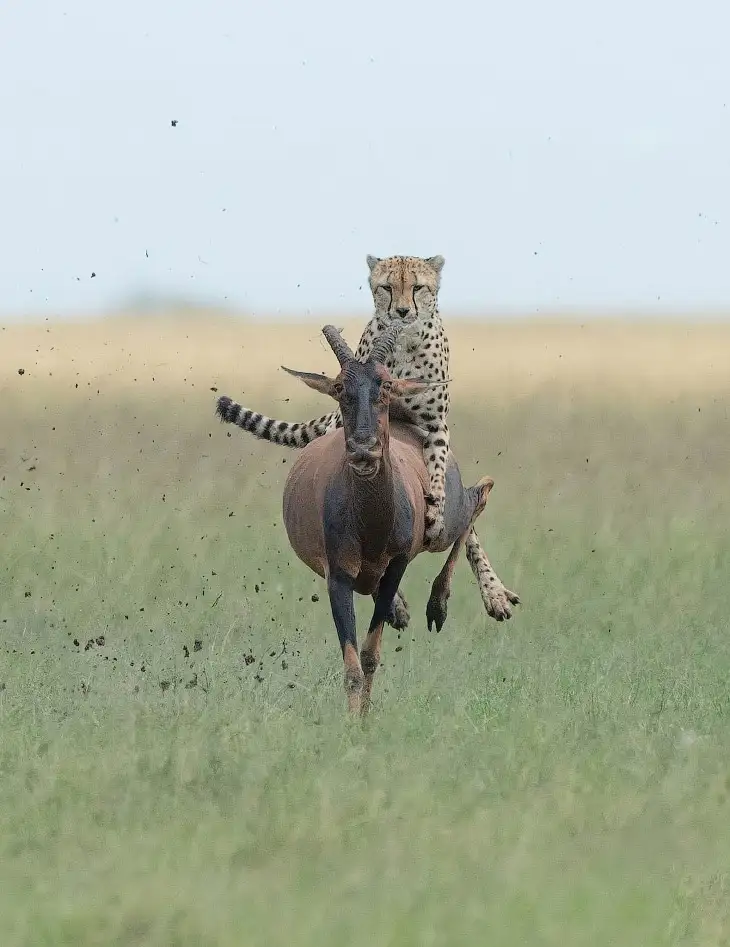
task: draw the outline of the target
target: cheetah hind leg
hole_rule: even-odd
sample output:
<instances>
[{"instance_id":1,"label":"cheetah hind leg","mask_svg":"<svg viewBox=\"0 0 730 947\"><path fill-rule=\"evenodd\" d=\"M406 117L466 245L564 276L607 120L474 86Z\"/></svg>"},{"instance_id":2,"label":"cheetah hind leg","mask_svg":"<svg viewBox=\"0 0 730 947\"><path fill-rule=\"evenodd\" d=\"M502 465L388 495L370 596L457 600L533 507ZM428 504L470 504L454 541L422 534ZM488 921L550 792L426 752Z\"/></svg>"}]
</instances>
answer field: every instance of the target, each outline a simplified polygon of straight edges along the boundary
<instances>
[{"instance_id":1,"label":"cheetah hind leg","mask_svg":"<svg viewBox=\"0 0 730 947\"><path fill-rule=\"evenodd\" d=\"M466 540L466 553L467 559L477 581L481 596L487 612L491 617L500 622L511 618L513 613L513 607L521 603L518 595L506 588L492 567L472 525Z\"/></svg>"}]
</instances>

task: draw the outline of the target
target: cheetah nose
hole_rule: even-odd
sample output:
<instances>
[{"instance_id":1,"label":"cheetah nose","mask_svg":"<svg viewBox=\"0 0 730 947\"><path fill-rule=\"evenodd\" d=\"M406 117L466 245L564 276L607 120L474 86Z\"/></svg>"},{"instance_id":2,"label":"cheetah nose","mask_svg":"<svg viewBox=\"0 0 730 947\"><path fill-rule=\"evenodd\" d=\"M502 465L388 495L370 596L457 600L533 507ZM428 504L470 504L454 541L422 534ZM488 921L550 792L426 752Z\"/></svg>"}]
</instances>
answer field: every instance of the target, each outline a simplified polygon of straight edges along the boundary
<instances>
[{"instance_id":1,"label":"cheetah nose","mask_svg":"<svg viewBox=\"0 0 730 947\"><path fill-rule=\"evenodd\" d=\"M401 318L405 318L410 312L410 307L399 307L395 309L397 313Z\"/></svg>"}]
</instances>

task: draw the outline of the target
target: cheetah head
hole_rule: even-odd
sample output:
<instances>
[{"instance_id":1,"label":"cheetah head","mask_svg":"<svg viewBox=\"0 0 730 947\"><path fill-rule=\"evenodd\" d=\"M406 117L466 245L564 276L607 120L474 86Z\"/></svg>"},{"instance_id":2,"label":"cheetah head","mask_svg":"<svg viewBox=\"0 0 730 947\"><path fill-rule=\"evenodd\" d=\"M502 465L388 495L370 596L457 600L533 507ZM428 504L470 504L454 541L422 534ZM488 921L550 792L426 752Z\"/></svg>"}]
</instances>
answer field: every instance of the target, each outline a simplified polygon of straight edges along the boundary
<instances>
[{"instance_id":1,"label":"cheetah head","mask_svg":"<svg viewBox=\"0 0 730 947\"><path fill-rule=\"evenodd\" d=\"M382 259L367 255L367 261L370 271L369 281L375 304L376 314L388 323L398 320L405 324L411 323L420 317L433 314L437 308L441 271L445 262L442 256L424 258L408 256L394 256Z\"/></svg>"}]
</instances>

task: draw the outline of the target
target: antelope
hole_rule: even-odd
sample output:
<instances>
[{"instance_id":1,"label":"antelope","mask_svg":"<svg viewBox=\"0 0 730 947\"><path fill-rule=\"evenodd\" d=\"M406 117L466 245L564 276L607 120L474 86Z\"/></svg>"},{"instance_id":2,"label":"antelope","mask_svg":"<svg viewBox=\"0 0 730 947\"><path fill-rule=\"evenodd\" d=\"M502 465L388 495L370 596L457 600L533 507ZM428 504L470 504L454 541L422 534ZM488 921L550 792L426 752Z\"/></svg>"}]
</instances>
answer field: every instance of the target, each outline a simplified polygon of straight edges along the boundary
<instances>
[{"instance_id":1,"label":"antelope","mask_svg":"<svg viewBox=\"0 0 730 947\"><path fill-rule=\"evenodd\" d=\"M454 565L473 523L483 510L494 481L485 476L474 487L464 488L455 458L449 451L446 478L445 528L437 544L425 543L426 507L429 479L423 452L424 433L414 425L389 417L390 399L408 396L448 382L393 378L383 363L391 352L399 329L393 327L377 341L366 362L359 362L336 328L328 324L322 331L341 367L336 378L281 367L313 389L332 398L339 403L344 425L317 438L303 448L286 481L283 497L283 517L288 539L298 558L327 583L328 594L344 662L344 686L350 712L365 714L370 710L373 678L380 661L383 627L408 564L422 551L442 552L452 545L448 558L433 583L426 611L428 628L440 631L446 618ZM374 597L374 611L362 649L358 656L353 592ZM216 412L225 419L229 398L219 398Z\"/></svg>"}]
</instances>

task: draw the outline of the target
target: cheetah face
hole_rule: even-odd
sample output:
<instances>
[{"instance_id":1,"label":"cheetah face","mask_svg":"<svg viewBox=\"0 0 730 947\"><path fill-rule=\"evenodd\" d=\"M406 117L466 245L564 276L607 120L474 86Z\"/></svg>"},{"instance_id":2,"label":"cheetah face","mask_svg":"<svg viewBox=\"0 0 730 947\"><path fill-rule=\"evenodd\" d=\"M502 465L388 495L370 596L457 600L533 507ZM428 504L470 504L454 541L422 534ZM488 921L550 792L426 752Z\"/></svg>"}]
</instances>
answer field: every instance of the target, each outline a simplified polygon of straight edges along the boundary
<instances>
[{"instance_id":1,"label":"cheetah face","mask_svg":"<svg viewBox=\"0 0 730 947\"><path fill-rule=\"evenodd\" d=\"M396 256L380 259L368 255L367 260L370 271L370 285L377 314L388 323L398 320L404 324L410 324L420 317L434 313L437 309L441 270L444 264L444 258L440 256L427 258Z\"/></svg>"}]
</instances>

